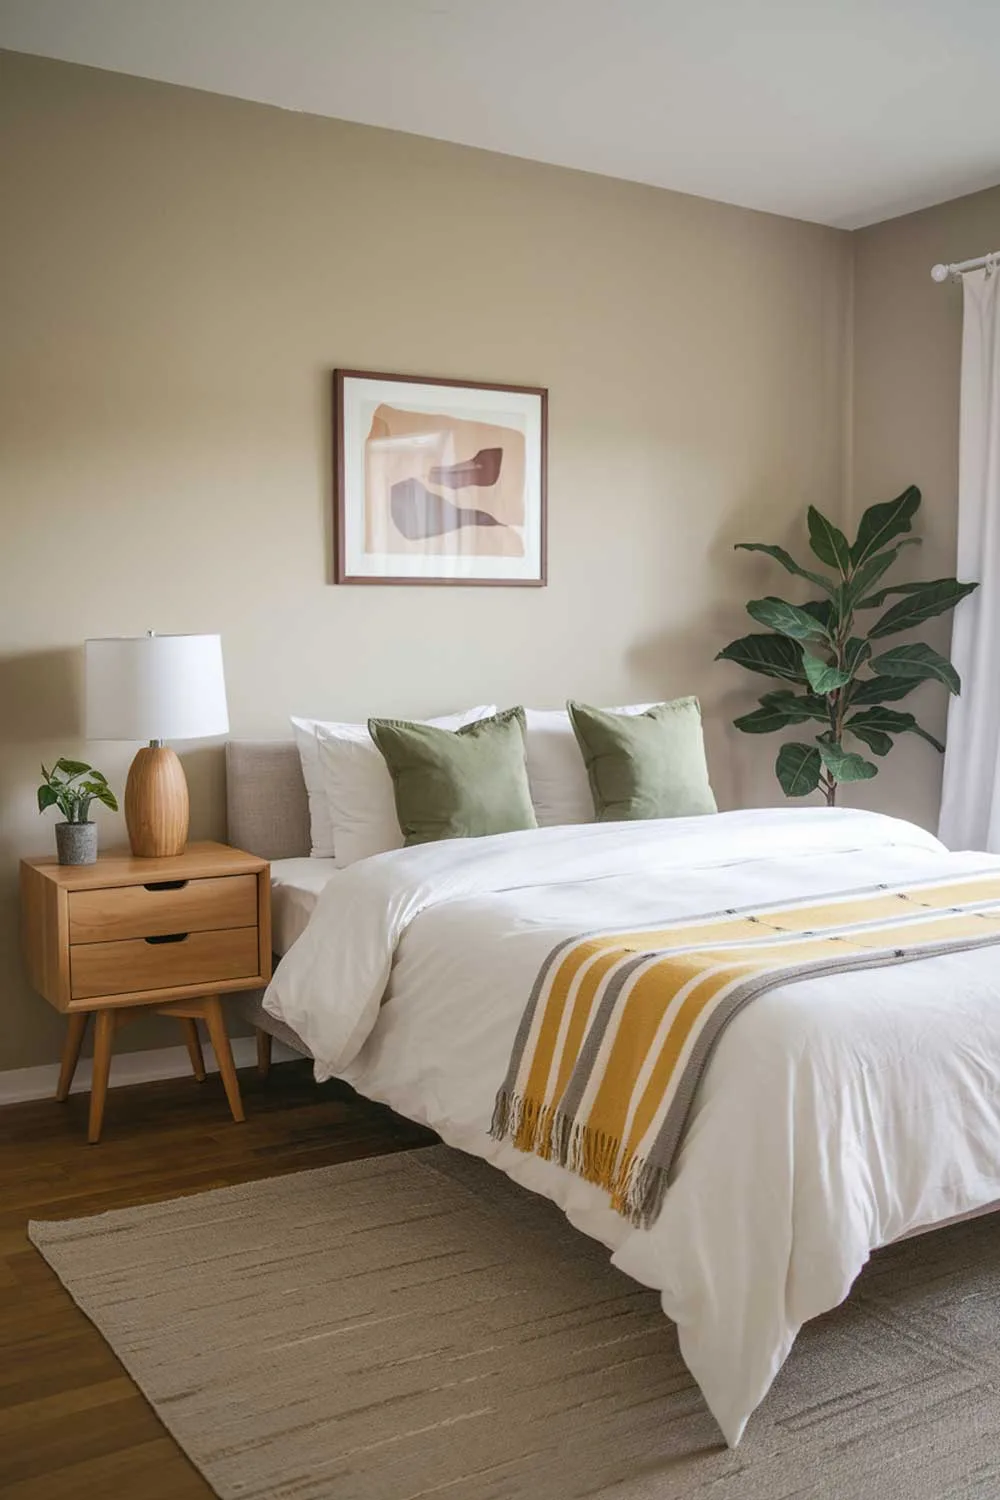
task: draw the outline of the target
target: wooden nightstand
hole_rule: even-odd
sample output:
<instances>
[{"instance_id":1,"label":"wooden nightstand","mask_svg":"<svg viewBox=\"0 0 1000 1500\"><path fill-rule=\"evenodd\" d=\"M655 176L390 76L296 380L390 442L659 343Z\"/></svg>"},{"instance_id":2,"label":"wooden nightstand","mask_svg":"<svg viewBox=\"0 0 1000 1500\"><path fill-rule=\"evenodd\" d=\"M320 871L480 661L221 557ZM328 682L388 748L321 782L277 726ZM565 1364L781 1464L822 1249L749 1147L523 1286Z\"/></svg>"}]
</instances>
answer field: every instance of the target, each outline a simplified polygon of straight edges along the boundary
<instances>
[{"instance_id":1,"label":"wooden nightstand","mask_svg":"<svg viewBox=\"0 0 1000 1500\"><path fill-rule=\"evenodd\" d=\"M21 862L21 917L23 950L32 984L69 1022L56 1098L63 1101L68 1095L90 1014L96 1017L88 1141L100 1139L114 1035L118 1027L149 1009L182 1020L195 1076L206 1076L196 1020L205 1020L234 1119L243 1120L243 1110L220 997L222 993L259 988L270 980L270 866L264 860L218 843L192 843L178 857L137 859L127 852L106 853L90 866L61 866L52 857Z\"/></svg>"}]
</instances>

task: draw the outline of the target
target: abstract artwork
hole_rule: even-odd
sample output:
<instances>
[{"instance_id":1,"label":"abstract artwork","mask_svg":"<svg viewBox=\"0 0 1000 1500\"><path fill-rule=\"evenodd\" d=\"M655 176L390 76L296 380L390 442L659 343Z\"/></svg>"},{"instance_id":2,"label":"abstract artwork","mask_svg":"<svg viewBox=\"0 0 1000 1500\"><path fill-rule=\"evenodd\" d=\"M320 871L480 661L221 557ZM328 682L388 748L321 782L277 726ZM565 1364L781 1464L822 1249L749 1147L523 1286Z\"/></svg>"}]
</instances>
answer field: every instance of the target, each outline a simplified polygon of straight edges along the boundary
<instances>
[{"instance_id":1,"label":"abstract artwork","mask_svg":"<svg viewBox=\"0 0 1000 1500\"><path fill-rule=\"evenodd\" d=\"M546 501L546 391L541 389L339 370L335 372L336 576L337 583L478 584L538 585L545 583Z\"/></svg>"}]
</instances>

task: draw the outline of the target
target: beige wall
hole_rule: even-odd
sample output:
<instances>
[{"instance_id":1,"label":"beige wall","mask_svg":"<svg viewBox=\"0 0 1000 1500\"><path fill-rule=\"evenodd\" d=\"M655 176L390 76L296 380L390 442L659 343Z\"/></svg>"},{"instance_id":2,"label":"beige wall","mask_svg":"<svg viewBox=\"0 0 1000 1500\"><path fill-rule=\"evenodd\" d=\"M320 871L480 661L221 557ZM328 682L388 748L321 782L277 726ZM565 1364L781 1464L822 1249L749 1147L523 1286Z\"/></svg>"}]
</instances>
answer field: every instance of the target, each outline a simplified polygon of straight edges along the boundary
<instances>
[{"instance_id":1,"label":"beige wall","mask_svg":"<svg viewBox=\"0 0 1000 1500\"><path fill-rule=\"evenodd\" d=\"M925 500L915 523L925 542L901 558L897 577L936 577L954 574L957 512L959 391L962 306L961 286L932 282L931 265L958 261L1000 249L1000 187L855 233L855 288L852 485L855 517L870 503L892 497L912 481L921 487ZM942 759L933 748L913 736L900 738L878 778L854 792L851 801L910 818L936 830L939 806ZM912 708L926 728L943 737L948 697L937 685L922 686L901 707ZM919 635L943 651L949 650L951 618L929 622Z\"/></svg>"},{"instance_id":2,"label":"beige wall","mask_svg":"<svg viewBox=\"0 0 1000 1500\"><path fill-rule=\"evenodd\" d=\"M289 712L350 717L443 711L481 700L557 705L570 693L599 703L698 692L705 706L713 775L724 804L780 800L770 769L776 746L739 738L726 722L752 700L746 675L712 657L744 624L741 601L780 582L765 562L730 551L741 537L795 541L808 500L839 514L844 500L850 236L667 192L38 59L7 55L0 60L4 214L0 367L3 532L0 547L0 883L0 1069L52 1061L62 1024L24 982L16 949L16 859L52 848L52 821L33 810L39 759L66 753L94 756L120 789L133 747L82 743L78 715L81 641L90 634L219 630L224 638L233 735L285 737ZM334 587L330 583L330 371L338 365L542 385L550 388L550 585L546 590ZM187 753L197 834L221 833L222 752L216 745ZM177 1041L164 1022L125 1034L124 1046ZM105 842L123 837L119 820L102 818Z\"/></svg>"}]
</instances>

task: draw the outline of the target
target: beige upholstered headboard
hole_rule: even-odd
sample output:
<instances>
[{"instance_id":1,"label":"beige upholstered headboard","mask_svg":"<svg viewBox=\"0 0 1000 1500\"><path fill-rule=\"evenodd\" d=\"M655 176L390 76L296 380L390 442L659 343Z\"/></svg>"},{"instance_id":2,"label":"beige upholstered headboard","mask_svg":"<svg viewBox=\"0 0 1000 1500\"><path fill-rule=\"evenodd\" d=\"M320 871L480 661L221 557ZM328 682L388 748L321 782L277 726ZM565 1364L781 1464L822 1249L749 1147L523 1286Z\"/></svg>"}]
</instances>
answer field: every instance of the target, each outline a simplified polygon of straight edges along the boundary
<instances>
[{"instance_id":1,"label":"beige upholstered headboard","mask_svg":"<svg viewBox=\"0 0 1000 1500\"><path fill-rule=\"evenodd\" d=\"M308 800L295 741L235 741L226 743L227 782L227 825L229 843L268 860L309 855L311 846Z\"/></svg>"}]
</instances>

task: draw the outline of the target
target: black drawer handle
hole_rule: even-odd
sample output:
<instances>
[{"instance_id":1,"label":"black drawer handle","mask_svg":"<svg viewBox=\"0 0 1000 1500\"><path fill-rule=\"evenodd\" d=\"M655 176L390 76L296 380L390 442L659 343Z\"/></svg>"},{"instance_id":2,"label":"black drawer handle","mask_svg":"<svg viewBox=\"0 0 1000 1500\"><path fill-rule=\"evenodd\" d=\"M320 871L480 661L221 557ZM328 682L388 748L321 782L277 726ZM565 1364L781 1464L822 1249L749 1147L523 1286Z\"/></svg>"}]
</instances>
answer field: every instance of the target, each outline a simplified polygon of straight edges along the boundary
<instances>
[{"instance_id":1,"label":"black drawer handle","mask_svg":"<svg viewBox=\"0 0 1000 1500\"><path fill-rule=\"evenodd\" d=\"M145 883L144 888L149 891L169 891L183 889L189 883L187 879L180 879L176 880L168 880L157 882Z\"/></svg>"},{"instance_id":2,"label":"black drawer handle","mask_svg":"<svg viewBox=\"0 0 1000 1500\"><path fill-rule=\"evenodd\" d=\"M185 932L145 937L144 941L149 944L161 944L180 943L186 940L189 934Z\"/></svg>"}]
</instances>

